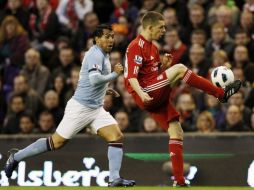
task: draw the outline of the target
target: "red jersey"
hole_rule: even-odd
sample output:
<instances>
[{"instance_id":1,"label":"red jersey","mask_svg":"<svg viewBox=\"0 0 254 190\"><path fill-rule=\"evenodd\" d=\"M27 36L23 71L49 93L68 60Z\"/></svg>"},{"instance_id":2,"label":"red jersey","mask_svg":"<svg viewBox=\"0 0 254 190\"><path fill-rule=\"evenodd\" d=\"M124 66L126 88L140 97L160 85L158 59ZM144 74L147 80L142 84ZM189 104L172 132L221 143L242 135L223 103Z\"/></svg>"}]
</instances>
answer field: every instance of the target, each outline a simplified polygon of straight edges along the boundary
<instances>
[{"instance_id":1,"label":"red jersey","mask_svg":"<svg viewBox=\"0 0 254 190\"><path fill-rule=\"evenodd\" d=\"M126 54L125 69L124 75L125 77L125 85L129 93L131 93L137 104L140 108L148 111L155 120L159 122L161 127L166 130L169 128L168 122L171 121L178 120L179 114L176 110L171 102L170 94L172 90L169 85L169 80L167 79L166 72L160 73L159 69L160 63L160 58L158 50L156 46L151 42L145 40L143 36L139 35L137 38L132 41L128 47ZM135 92L130 85L128 79L136 77L143 91L149 94L153 99L148 105L144 105L141 99Z\"/></svg>"},{"instance_id":2,"label":"red jersey","mask_svg":"<svg viewBox=\"0 0 254 190\"><path fill-rule=\"evenodd\" d=\"M138 35L129 45L126 52L125 69L124 73L125 79L125 85L129 93L130 93L134 92L128 81L128 79L133 78L137 78L141 87L144 88L153 83L154 81L159 75L160 57L159 52L157 48L153 43L146 40L142 35Z\"/></svg>"}]
</instances>

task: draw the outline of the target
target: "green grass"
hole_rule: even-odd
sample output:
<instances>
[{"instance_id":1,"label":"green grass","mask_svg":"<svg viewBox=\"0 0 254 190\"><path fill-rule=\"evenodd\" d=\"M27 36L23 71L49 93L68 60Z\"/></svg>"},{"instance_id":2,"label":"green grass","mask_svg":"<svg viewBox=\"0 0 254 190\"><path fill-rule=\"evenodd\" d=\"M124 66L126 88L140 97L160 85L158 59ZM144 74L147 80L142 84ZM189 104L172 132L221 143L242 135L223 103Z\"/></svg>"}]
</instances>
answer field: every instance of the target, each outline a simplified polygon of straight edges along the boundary
<instances>
[{"instance_id":1,"label":"green grass","mask_svg":"<svg viewBox=\"0 0 254 190\"><path fill-rule=\"evenodd\" d=\"M1 187L0 189L3 190L34 190L32 189L41 190L87 190L107 190L111 189L116 190L128 189L133 190L149 190L166 189L174 189L176 188L168 187L140 187L122 188L115 188L97 187ZM254 188L244 187L191 187L186 189L191 190L239 190L248 189L252 189Z\"/></svg>"}]
</instances>

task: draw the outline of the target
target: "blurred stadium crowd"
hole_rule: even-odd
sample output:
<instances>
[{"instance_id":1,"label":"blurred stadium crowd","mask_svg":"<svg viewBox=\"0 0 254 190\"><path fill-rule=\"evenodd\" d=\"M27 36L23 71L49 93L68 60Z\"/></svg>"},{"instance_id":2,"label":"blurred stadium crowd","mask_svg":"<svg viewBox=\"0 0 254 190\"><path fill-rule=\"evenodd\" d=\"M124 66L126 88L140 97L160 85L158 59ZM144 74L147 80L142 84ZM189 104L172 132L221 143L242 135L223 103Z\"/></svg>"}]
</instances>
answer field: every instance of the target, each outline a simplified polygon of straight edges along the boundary
<instances>
[{"instance_id":1,"label":"blurred stadium crowd","mask_svg":"<svg viewBox=\"0 0 254 190\"><path fill-rule=\"evenodd\" d=\"M230 99L228 104L222 105L215 98L183 84L179 84L172 94L172 98L181 115L180 121L185 132L197 131L201 133L208 133L216 131L254 131L254 0L237 1L231 0L1 0L0 5L0 125L0 133L5 134L24 134L47 133L54 131L63 116L65 106L68 100L72 96L77 85L81 63L85 53L92 45L91 34L99 23L111 23L115 34L115 45L110 55L112 66L118 62L124 63L124 54L129 42L140 32L140 19L145 12L153 10L162 13L166 19L167 30L163 39L156 43L161 54L170 53L174 56L174 62L184 64L203 77L209 78L212 68L222 65L226 65L232 69L236 78L245 82L242 89ZM124 88L124 78L122 74L111 86L121 94L120 98L105 96L104 107L116 118L123 132L145 132L149 133L162 132L156 122L145 112L139 109L131 96ZM90 132L86 130L81 133Z\"/></svg>"}]
</instances>

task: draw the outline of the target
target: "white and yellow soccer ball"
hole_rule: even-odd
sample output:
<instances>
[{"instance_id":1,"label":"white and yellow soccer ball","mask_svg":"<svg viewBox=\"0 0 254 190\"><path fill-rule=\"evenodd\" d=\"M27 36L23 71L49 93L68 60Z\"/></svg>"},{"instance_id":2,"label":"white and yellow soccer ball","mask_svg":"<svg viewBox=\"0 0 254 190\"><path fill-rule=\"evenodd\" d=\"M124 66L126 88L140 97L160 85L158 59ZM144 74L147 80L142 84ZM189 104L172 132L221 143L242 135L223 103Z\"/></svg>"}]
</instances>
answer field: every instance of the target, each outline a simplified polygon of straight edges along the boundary
<instances>
[{"instance_id":1,"label":"white and yellow soccer ball","mask_svg":"<svg viewBox=\"0 0 254 190\"><path fill-rule=\"evenodd\" d=\"M211 74L211 80L213 84L219 87L224 88L228 85L234 82L234 75L231 69L230 69L225 66L221 66L214 68L214 69Z\"/></svg>"}]
</instances>

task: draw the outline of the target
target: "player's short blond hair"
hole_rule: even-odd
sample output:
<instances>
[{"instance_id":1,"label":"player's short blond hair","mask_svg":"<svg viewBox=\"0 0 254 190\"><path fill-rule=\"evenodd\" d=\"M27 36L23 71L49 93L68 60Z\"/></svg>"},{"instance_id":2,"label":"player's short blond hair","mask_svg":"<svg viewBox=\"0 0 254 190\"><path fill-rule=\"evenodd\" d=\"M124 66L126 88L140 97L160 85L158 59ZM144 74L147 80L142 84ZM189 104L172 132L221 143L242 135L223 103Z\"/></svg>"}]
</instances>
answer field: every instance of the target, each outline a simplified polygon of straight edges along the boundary
<instances>
[{"instance_id":1,"label":"player's short blond hair","mask_svg":"<svg viewBox=\"0 0 254 190\"><path fill-rule=\"evenodd\" d=\"M153 11L149 11L142 17L141 24L142 22L142 26L144 29L148 27L146 26L153 25L157 25L158 23L158 21L163 20L164 20L163 15L157 12Z\"/></svg>"}]
</instances>

